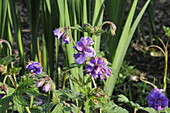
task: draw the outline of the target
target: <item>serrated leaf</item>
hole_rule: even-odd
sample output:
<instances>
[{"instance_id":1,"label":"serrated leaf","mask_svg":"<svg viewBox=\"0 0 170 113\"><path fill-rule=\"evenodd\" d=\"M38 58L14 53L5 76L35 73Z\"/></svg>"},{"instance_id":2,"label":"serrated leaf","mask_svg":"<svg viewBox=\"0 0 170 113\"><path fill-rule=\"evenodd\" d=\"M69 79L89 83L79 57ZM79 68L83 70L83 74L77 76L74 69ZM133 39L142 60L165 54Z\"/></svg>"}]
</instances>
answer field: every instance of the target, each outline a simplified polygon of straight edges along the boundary
<instances>
[{"instance_id":1,"label":"serrated leaf","mask_svg":"<svg viewBox=\"0 0 170 113\"><path fill-rule=\"evenodd\" d=\"M13 67L15 68L10 68L9 70L11 75L12 74L19 74L19 73L22 68L20 67Z\"/></svg>"},{"instance_id":2,"label":"serrated leaf","mask_svg":"<svg viewBox=\"0 0 170 113\"><path fill-rule=\"evenodd\" d=\"M24 87L28 88L27 87L35 84L33 79L31 78L27 78L24 76L23 76L20 81L19 83L19 87L17 88L26 88Z\"/></svg>"},{"instance_id":3,"label":"serrated leaf","mask_svg":"<svg viewBox=\"0 0 170 113\"><path fill-rule=\"evenodd\" d=\"M117 105L112 101L107 102L109 103L103 104L103 108L102 106L101 108L103 112L104 113L129 113L127 110Z\"/></svg>"},{"instance_id":4,"label":"serrated leaf","mask_svg":"<svg viewBox=\"0 0 170 113\"><path fill-rule=\"evenodd\" d=\"M138 104L131 101L129 101L129 100L126 96L122 95L118 95L118 101L121 102L125 103L132 107L138 109L136 110L141 110L146 111L150 113L156 113L156 110L152 108L147 107L143 107Z\"/></svg>"},{"instance_id":5,"label":"serrated leaf","mask_svg":"<svg viewBox=\"0 0 170 113\"><path fill-rule=\"evenodd\" d=\"M85 113L90 113L90 99L89 99L85 101L84 106Z\"/></svg>"},{"instance_id":6,"label":"serrated leaf","mask_svg":"<svg viewBox=\"0 0 170 113\"><path fill-rule=\"evenodd\" d=\"M21 93L20 95L20 93L16 91L13 96L13 102L17 103L22 106L27 106L29 104L27 102L22 95Z\"/></svg>"},{"instance_id":7,"label":"serrated leaf","mask_svg":"<svg viewBox=\"0 0 170 113\"><path fill-rule=\"evenodd\" d=\"M46 72L42 72L42 73L35 75L40 78L41 78L45 76L48 76Z\"/></svg>"},{"instance_id":8,"label":"serrated leaf","mask_svg":"<svg viewBox=\"0 0 170 113\"><path fill-rule=\"evenodd\" d=\"M11 96L7 96L6 98L6 96L0 99L0 113L6 113L7 108L8 110L9 104L10 99L11 101Z\"/></svg>"},{"instance_id":9,"label":"serrated leaf","mask_svg":"<svg viewBox=\"0 0 170 113\"><path fill-rule=\"evenodd\" d=\"M128 101L129 103L129 99L125 96L121 94L122 95L118 95L118 101L127 103Z\"/></svg>"},{"instance_id":10,"label":"serrated leaf","mask_svg":"<svg viewBox=\"0 0 170 113\"><path fill-rule=\"evenodd\" d=\"M14 102L14 109L13 107L14 111L18 111L19 113L23 113L25 109L24 106L23 106L19 104L15 101Z\"/></svg>"},{"instance_id":11,"label":"serrated leaf","mask_svg":"<svg viewBox=\"0 0 170 113\"><path fill-rule=\"evenodd\" d=\"M16 56L14 55L10 55L12 56L8 56L0 59L0 64L4 65L8 65L9 64L16 59Z\"/></svg>"},{"instance_id":12,"label":"serrated leaf","mask_svg":"<svg viewBox=\"0 0 170 113\"><path fill-rule=\"evenodd\" d=\"M63 90L59 90L61 96L65 96L72 99L82 99L84 96L84 94L75 92L69 89L61 89Z\"/></svg>"},{"instance_id":13,"label":"serrated leaf","mask_svg":"<svg viewBox=\"0 0 170 113\"><path fill-rule=\"evenodd\" d=\"M62 105L61 106L58 104L57 104L51 113L64 113L61 107Z\"/></svg>"}]
</instances>

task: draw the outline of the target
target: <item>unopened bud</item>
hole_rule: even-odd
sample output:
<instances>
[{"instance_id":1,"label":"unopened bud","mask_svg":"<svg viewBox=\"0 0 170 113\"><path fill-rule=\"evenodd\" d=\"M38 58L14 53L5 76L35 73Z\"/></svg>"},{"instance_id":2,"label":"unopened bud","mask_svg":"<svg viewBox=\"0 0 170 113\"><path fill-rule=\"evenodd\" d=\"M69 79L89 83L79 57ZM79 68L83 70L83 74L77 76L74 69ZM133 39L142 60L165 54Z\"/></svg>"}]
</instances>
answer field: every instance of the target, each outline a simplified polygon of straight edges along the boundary
<instances>
[{"instance_id":1,"label":"unopened bud","mask_svg":"<svg viewBox=\"0 0 170 113\"><path fill-rule=\"evenodd\" d=\"M43 78L41 79L39 79L36 83L36 87L40 87L44 85L45 81Z\"/></svg>"},{"instance_id":2,"label":"unopened bud","mask_svg":"<svg viewBox=\"0 0 170 113\"><path fill-rule=\"evenodd\" d=\"M70 36L68 34L64 34L66 35L63 35L62 39L63 43L69 44L71 41Z\"/></svg>"},{"instance_id":3,"label":"unopened bud","mask_svg":"<svg viewBox=\"0 0 170 113\"><path fill-rule=\"evenodd\" d=\"M51 90L51 86L49 82L48 82L43 86L42 90L45 92L49 92L47 91Z\"/></svg>"},{"instance_id":4,"label":"unopened bud","mask_svg":"<svg viewBox=\"0 0 170 113\"><path fill-rule=\"evenodd\" d=\"M0 86L0 90L4 91L6 94L8 91L8 89L5 84L4 84Z\"/></svg>"},{"instance_id":5,"label":"unopened bud","mask_svg":"<svg viewBox=\"0 0 170 113\"><path fill-rule=\"evenodd\" d=\"M115 34L116 28L115 23L114 25L111 21L110 24L110 31L112 36L116 35Z\"/></svg>"}]
</instances>

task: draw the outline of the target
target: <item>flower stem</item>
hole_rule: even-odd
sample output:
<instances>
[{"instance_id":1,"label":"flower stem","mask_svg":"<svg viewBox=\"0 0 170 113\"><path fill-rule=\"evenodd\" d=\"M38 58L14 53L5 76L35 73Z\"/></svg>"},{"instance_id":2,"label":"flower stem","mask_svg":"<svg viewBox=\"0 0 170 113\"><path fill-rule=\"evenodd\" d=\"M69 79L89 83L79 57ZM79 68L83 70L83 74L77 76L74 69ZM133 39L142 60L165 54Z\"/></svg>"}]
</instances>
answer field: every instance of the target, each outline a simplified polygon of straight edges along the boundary
<instances>
[{"instance_id":1,"label":"flower stem","mask_svg":"<svg viewBox=\"0 0 170 113\"><path fill-rule=\"evenodd\" d=\"M94 88L97 88L97 84L95 82L94 78L92 76L93 85L94 83Z\"/></svg>"},{"instance_id":2,"label":"flower stem","mask_svg":"<svg viewBox=\"0 0 170 113\"><path fill-rule=\"evenodd\" d=\"M26 109L28 113L31 113L31 110L30 112L29 107L25 107L25 109Z\"/></svg>"},{"instance_id":3,"label":"flower stem","mask_svg":"<svg viewBox=\"0 0 170 113\"><path fill-rule=\"evenodd\" d=\"M6 75L4 78L3 83L4 85L8 76Z\"/></svg>"},{"instance_id":4,"label":"flower stem","mask_svg":"<svg viewBox=\"0 0 170 113\"><path fill-rule=\"evenodd\" d=\"M30 109L33 105L34 96L30 96Z\"/></svg>"},{"instance_id":5,"label":"flower stem","mask_svg":"<svg viewBox=\"0 0 170 113\"><path fill-rule=\"evenodd\" d=\"M9 42L5 40L0 39L0 43L1 45L4 41L5 45L6 43L7 45L8 46L10 55L12 55L12 48ZM14 80L10 75L9 77L13 85L16 87L18 86L17 83L16 75L14 74L13 73ZM11 62L11 68L13 68L13 62Z\"/></svg>"}]
</instances>

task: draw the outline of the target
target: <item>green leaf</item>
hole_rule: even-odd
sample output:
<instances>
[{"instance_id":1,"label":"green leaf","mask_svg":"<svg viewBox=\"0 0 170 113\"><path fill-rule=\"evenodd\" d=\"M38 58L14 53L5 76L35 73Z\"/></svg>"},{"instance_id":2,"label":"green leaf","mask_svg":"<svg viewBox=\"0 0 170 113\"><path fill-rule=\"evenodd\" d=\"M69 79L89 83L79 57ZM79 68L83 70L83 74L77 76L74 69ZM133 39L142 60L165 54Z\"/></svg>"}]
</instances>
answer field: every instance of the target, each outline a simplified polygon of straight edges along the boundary
<instances>
[{"instance_id":1,"label":"green leaf","mask_svg":"<svg viewBox=\"0 0 170 113\"><path fill-rule=\"evenodd\" d=\"M42 72L42 73L35 75L40 78L41 78L45 76L48 76L46 72Z\"/></svg>"},{"instance_id":2,"label":"green leaf","mask_svg":"<svg viewBox=\"0 0 170 113\"><path fill-rule=\"evenodd\" d=\"M12 56L8 56L0 59L0 64L5 65L7 65L11 63L11 62L16 60L16 56L14 55L10 55Z\"/></svg>"},{"instance_id":3,"label":"green leaf","mask_svg":"<svg viewBox=\"0 0 170 113\"><path fill-rule=\"evenodd\" d=\"M12 74L19 74L21 69L23 68L20 67L14 67L9 69L11 75Z\"/></svg>"},{"instance_id":4,"label":"green leaf","mask_svg":"<svg viewBox=\"0 0 170 113\"><path fill-rule=\"evenodd\" d=\"M112 68L113 73L112 76L111 76L107 79L105 87L105 91L108 92L108 95L111 96L114 89L114 88L118 75L120 69L126 53L129 46L130 42L137 27L137 26L139 23L147 7L150 2L150 0L147 0L147 1L138 15L136 19L132 25L132 22L136 8L138 0L134 0L133 5L132 3L132 7L129 14L125 24L123 32L122 32L120 40L118 44L118 47L117 47L115 55L113 55Z\"/></svg>"},{"instance_id":5,"label":"green leaf","mask_svg":"<svg viewBox=\"0 0 170 113\"><path fill-rule=\"evenodd\" d=\"M51 113L64 113L60 105L58 104L57 104Z\"/></svg>"},{"instance_id":6,"label":"green leaf","mask_svg":"<svg viewBox=\"0 0 170 113\"><path fill-rule=\"evenodd\" d=\"M103 112L104 113L129 113L127 110L121 107L120 107L117 105L112 101L109 102L103 105L103 107L101 108Z\"/></svg>"},{"instance_id":7,"label":"green leaf","mask_svg":"<svg viewBox=\"0 0 170 113\"><path fill-rule=\"evenodd\" d=\"M75 92L73 90L67 89L62 89L60 90L59 91L59 95L67 98L74 99L82 99L84 96L84 94Z\"/></svg>"},{"instance_id":8,"label":"green leaf","mask_svg":"<svg viewBox=\"0 0 170 113\"><path fill-rule=\"evenodd\" d=\"M121 94L122 95L118 95L118 101L121 102L125 103L134 108L138 110L141 110L146 111L150 113L157 113L155 109L147 107L143 107L138 104L131 101L129 101L129 99L125 96Z\"/></svg>"},{"instance_id":9,"label":"green leaf","mask_svg":"<svg viewBox=\"0 0 170 113\"><path fill-rule=\"evenodd\" d=\"M170 38L170 27L163 26L164 32L165 30L165 35Z\"/></svg>"},{"instance_id":10,"label":"green leaf","mask_svg":"<svg viewBox=\"0 0 170 113\"><path fill-rule=\"evenodd\" d=\"M17 91L16 91L13 96L13 102L18 104L22 106L27 106L28 104L26 100L24 98L22 94Z\"/></svg>"},{"instance_id":11,"label":"green leaf","mask_svg":"<svg viewBox=\"0 0 170 113\"><path fill-rule=\"evenodd\" d=\"M85 113L90 113L90 106L91 108L90 103L90 99L86 100L84 103L84 107Z\"/></svg>"},{"instance_id":12,"label":"green leaf","mask_svg":"<svg viewBox=\"0 0 170 113\"><path fill-rule=\"evenodd\" d=\"M0 99L0 113L6 113L7 108L8 110L9 104L10 99L11 101L11 96L7 96L6 98L6 96Z\"/></svg>"},{"instance_id":13,"label":"green leaf","mask_svg":"<svg viewBox=\"0 0 170 113\"><path fill-rule=\"evenodd\" d=\"M170 108L166 107L165 106L164 110L160 110L160 113L170 113Z\"/></svg>"},{"instance_id":14,"label":"green leaf","mask_svg":"<svg viewBox=\"0 0 170 113\"><path fill-rule=\"evenodd\" d=\"M24 106L23 106L19 104L15 101L13 101L14 103L14 109L13 107L14 111L18 111L20 113L24 113L25 109Z\"/></svg>"},{"instance_id":15,"label":"green leaf","mask_svg":"<svg viewBox=\"0 0 170 113\"><path fill-rule=\"evenodd\" d=\"M33 79L31 78L25 77L27 76L22 76L21 80L20 80L18 89L22 88L20 89L27 88L29 86L31 86L35 84Z\"/></svg>"}]
</instances>

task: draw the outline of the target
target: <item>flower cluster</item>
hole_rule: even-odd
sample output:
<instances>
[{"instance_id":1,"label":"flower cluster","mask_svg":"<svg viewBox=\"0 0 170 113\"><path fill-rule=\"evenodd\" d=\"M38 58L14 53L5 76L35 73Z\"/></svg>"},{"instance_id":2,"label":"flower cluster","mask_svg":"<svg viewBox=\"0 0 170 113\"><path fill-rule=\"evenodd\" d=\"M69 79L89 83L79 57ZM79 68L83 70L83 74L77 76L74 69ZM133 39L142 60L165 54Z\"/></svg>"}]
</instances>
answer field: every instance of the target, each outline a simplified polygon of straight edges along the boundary
<instances>
[{"instance_id":1,"label":"flower cluster","mask_svg":"<svg viewBox=\"0 0 170 113\"><path fill-rule=\"evenodd\" d=\"M50 82L51 78L48 76L44 76L44 77L39 79L36 83L37 88L38 87L42 87L42 91L47 92L51 90L51 86Z\"/></svg>"},{"instance_id":2,"label":"flower cluster","mask_svg":"<svg viewBox=\"0 0 170 113\"><path fill-rule=\"evenodd\" d=\"M71 41L69 36L67 32L68 30L68 28L59 28L53 31L55 37L59 39L62 39L63 43L69 44Z\"/></svg>"},{"instance_id":3,"label":"flower cluster","mask_svg":"<svg viewBox=\"0 0 170 113\"><path fill-rule=\"evenodd\" d=\"M47 91L51 90L51 86L50 82L51 78L49 76L45 76L41 78L36 82L36 87L39 87L37 88L42 87L42 91L45 92L49 92ZM43 69L40 65L39 67L40 63L36 62L32 62L30 63L26 66L27 71L28 70L32 72L30 73L34 73L35 75L40 74L42 73L42 69Z\"/></svg>"},{"instance_id":4,"label":"flower cluster","mask_svg":"<svg viewBox=\"0 0 170 113\"><path fill-rule=\"evenodd\" d=\"M95 50L91 47L90 46L94 44L93 40L91 38L87 37L83 37L80 39L81 40L76 42L76 46L73 47L79 52L76 54L74 54L74 58L76 59L75 62L77 62L79 64L83 64L85 61L87 56L90 57L92 57L96 55L96 54Z\"/></svg>"},{"instance_id":5,"label":"flower cluster","mask_svg":"<svg viewBox=\"0 0 170 113\"><path fill-rule=\"evenodd\" d=\"M168 99L162 92L163 90L156 88L152 90L147 97L149 107L151 107L157 110L162 110L166 107L168 107L168 102L169 104Z\"/></svg>"},{"instance_id":6,"label":"flower cluster","mask_svg":"<svg viewBox=\"0 0 170 113\"><path fill-rule=\"evenodd\" d=\"M102 80L106 77L104 76L109 77L111 75L112 71L110 68L106 67L108 63L106 59L105 58L97 57L93 57L95 58L91 58L88 62L87 60L87 64L85 70L86 74L91 74L93 78L98 79L96 78L100 78L100 80Z\"/></svg>"},{"instance_id":7,"label":"flower cluster","mask_svg":"<svg viewBox=\"0 0 170 113\"><path fill-rule=\"evenodd\" d=\"M100 78L100 80L102 80L106 77L109 77L110 76L112 72L110 68L106 67L108 63L106 59L105 58L97 57L93 57L97 54L96 53L93 47L89 47L95 43L93 42L92 38L88 37L83 37L79 40L81 41L76 42L76 46L73 47L79 52L76 54L74 54L75 62L79 64L83 64L86 61L87 57L91 57L91 59L85 64L87 64L85 70L86 74L91 74L94 79Z\"/></svg>"},{"instance_id":8,"label":"flower cluster","mask_svg":"<svg viewBox=\"0 0 170 113\"><path fill-rule=\"evenodd\" d=\"M31 71L31 73L34 73L36 75L41 73L43 68L40 66L39 67L40 63L36 62L31 62L33 63L29 63L26 67L27 70Z\"/></svg>"}]
</instances>

